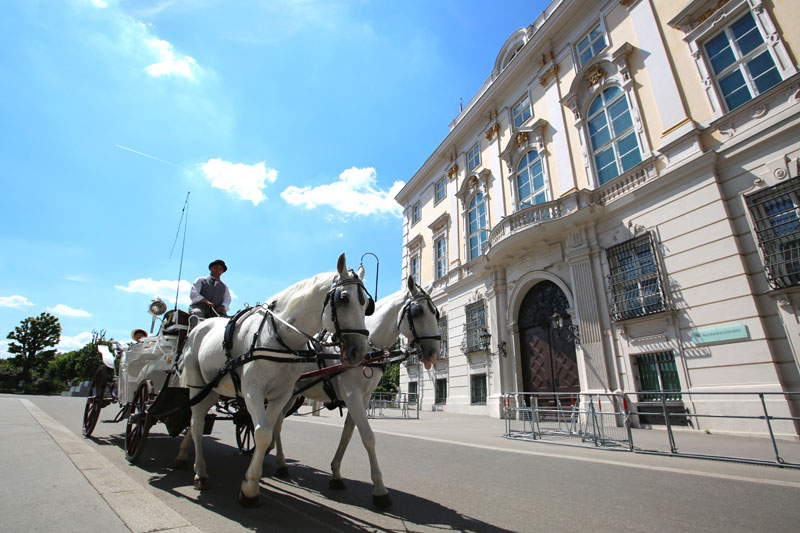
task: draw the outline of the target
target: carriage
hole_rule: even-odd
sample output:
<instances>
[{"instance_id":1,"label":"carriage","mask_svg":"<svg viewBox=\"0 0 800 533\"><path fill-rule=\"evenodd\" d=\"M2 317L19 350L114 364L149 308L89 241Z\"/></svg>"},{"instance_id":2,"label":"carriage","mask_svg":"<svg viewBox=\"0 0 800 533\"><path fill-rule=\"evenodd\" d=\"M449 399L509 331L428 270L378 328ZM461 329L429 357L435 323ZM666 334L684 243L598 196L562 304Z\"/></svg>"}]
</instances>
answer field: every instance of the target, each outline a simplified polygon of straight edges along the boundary
<instances>
[{"instance_id":1,"label":"carriage","mask_svg":"<svg viewBox=\"0 0 800 533\"><path fill-rule=\"evenodd\" d=\"M111 348L103 344L97 344L103 363L97 370L90 385L83 417L83 436L90 437L99 419L101 409L113 403L119 404L119 411L110 422L126 421L125 442L125 455L129 462L135 463L143 451L150 429L157 423L164 423L169 435L175 438L189 426L191 413L189 406L189 389L180 386L176 364L189 330L189 314L179 309L167 311L165 303L156 297L147 309L153 318L153 326L160 319L160 327L157 334L146 337L128 346L114 342ZM221 398L206 417L204 434L209 434L217 420L232 420L236 428L237 445L242 453L250 453L253 448L253 426L250 416L235 398Z\"/></svg>"}]
</instances>

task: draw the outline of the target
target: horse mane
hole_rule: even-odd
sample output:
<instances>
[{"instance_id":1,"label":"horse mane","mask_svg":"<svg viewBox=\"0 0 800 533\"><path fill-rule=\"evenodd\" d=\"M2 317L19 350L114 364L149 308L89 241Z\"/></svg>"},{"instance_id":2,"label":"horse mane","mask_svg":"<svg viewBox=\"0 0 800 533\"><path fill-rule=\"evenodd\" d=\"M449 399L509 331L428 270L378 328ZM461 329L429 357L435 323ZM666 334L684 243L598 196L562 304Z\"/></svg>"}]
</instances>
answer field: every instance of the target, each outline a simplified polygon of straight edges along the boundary
<instances>
[{"instance_id":1,"label":"horse mane","mask_svg":"<svg viewBox=\"0 0 800 533\"><path fill-rule=\"evenodd\" d=\"M306 299L315 297L317 292L320 296L326 293L334 282L337 274L332 272L318 274L312 277L298 282L288 287L271 298L269 302L274 304L274 311L281 315L288 316L292 315L293 311Z\"/></svg>"}]
</instances>

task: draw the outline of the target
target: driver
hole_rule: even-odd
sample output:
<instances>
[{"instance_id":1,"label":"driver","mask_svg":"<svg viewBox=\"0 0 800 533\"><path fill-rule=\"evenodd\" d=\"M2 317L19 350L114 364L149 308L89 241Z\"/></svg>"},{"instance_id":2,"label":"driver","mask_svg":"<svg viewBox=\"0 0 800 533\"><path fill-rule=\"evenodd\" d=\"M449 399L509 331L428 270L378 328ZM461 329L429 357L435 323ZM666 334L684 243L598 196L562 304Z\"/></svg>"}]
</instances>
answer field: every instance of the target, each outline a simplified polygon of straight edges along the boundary
<instances>
[{"instance_id":1,"label":"driver","mask_svg":"<svg viewBox=\"0 0 800 533\"><path fill-rule=\"evenodd\" d=\"M197 278L190 291L190 296L192 303L190 307L190 315L202 318L208 318L218 316L226 316L231 300L231 293L227 286L220 278L227 268L223 260L217 259L209 264L210 275Z\"/></svg>"}]
</instances>

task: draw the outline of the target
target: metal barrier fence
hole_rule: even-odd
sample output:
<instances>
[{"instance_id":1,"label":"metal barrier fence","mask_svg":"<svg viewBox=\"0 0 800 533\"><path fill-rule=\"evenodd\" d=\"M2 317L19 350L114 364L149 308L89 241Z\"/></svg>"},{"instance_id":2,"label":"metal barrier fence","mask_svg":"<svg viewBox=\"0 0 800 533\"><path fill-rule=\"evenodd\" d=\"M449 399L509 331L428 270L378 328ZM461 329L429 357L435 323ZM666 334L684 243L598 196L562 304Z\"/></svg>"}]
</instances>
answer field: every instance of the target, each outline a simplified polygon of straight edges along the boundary
<instances>
[{"instance_id":1,"label":"metal barrier fence","mask_svg":"<svg viewBox=\"0 0 800 533\"><path fill-rule=\"evenodd\" d=\"M419 419L419 414L420 408L417 395L413 393L391 392L373 392L368 405L367 414L368 418L390 418Z\"/></svg>"},{"instance_id":2,"label":"metal barrier fence","mask_svg":"<svg viewBox=\"0 0 800 533\"><path fill-rule=\"evenodd\" d=\"M505 438L630 451L640 453L672 455L800 468L800 444L797 440L800 418L791 415L790 404L800 401L800 393L741 393L666 391L648 391L635 394L613 393L509 393L504 395Z\"/></svg>"}]
</instances>

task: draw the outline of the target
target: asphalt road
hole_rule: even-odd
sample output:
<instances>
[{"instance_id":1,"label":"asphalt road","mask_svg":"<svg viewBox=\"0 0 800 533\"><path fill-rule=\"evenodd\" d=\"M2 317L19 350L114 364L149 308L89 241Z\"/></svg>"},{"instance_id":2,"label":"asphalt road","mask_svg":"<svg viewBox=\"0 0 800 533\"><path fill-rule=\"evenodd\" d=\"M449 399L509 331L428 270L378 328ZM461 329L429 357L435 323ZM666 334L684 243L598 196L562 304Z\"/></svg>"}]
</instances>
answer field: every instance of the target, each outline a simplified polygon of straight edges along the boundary
<instances>
[{"instance_id":1,"label":"asphalt road","mask_svg":"<svg viewBox=\"0 0 800 533\"><path fill-rule=\"evenodd\" d=\"M249 459L237 452L232 422L219 422L204 443L211 484L209 491L198 492L193 488L191 471L178 471L171 468L179 440L168 437L163 425L154 426L139 464L129 465L123 455L125 423L98 423L89 445L130 478L199 529L210 532L271 531L752 531L792 531L800 521L800 472L751 465L707 466L705 461L584 450L508 441L490 433L481 444L472 444L463 436L445 430L434 438L415 438L402 435L403 424L419 424L423 421L394 421L389 432L376 420L378 452L385 482L395 503L384 513L372 507L368 459L356 433L341 468L349 488L340 492L328 489L329 464L338 442L341 418L329 417L291 417L284 425L283 440L293 479L288 483L274 477L274 458L265 458L261 492L263 504L257 509L241 509L235 498ZM25 397L73 433L80 436L83 398ZM117 414L113 404L102 411L101 421Z\"/></svg>"}]
</instances>

